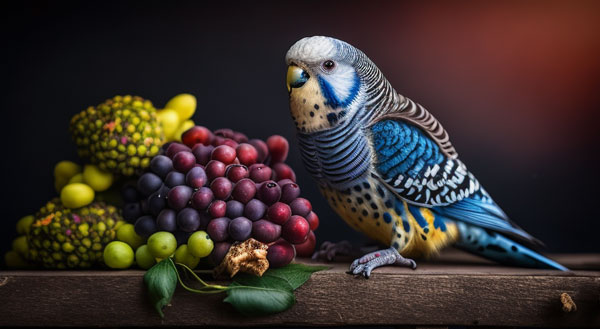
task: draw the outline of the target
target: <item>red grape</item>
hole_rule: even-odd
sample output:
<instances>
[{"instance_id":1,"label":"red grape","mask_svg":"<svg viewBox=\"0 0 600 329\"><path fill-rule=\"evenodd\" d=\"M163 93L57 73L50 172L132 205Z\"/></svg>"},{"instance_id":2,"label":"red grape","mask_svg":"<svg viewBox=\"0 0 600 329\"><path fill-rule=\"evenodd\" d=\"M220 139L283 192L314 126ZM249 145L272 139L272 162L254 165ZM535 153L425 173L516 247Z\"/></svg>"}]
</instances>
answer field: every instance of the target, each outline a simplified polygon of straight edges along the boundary
<instances>
[{"instance_id":1,"label":"red grape","mask_svg":"<svg viewBox=\"0 0 600 329\"><path fill-rule=\"evenodd\" d=\"M240 163L249 166L257 162L258 156L258 151L252 145L245 143L243 143L238 145L236 149L236 153Z\"/></svg>"},{"instance_id":2,"label":"red grape","mask_svg":"<svg viewBox=\"0 0 600 329\"><path fill-rule=\"evenodd\" d=\"M190 152L191 150L190 148L183 144L174 142L170 144L166 151L166 156L167 156L172 159L177 153L182 151L186 151Z\"/></svg>"},{"instance_id":3,"label":"red grape","mask_svg":"<svg viewBox=\"0 0 600 329\"><path fill-rule=\"evenodd\" d=\"M258 154L256 161L260 163L264 162L269 154L269 148L267 147L267 143L264 142L260 139L252 139L248 141L248 144L253 145L256 150Z\"/></svg>"},{"instance_id":4,"label":"red grape","mask_svg":"<svg viewBox=\"0 0 600 329\"><path fill-rule=\"evenodd\" d=\"M183 143L189 147L193 147L195 145L199 143L206 145L210 144L212 137L212 132L205 127L201 126L194 126L184 132L181 137Z\"/></svg>"},{"instance_id":5,"label":"red grape","mask_svg":"<svg viewBox=\"0 0 600 329\"><path fill-rule=\"evenodd\" d=\"M192 154L194 154L197 163L204 165L206 165L210 160L211 154L214 149L214 146L210 145L196 144L192 149Z\"/></svg>"},{"instance_id":6,"label":"red grape","mask_svg":"<svg viewBox=\"0 0 600 329\"><path fill-rule=\"evenodd\" d=\"M220 161L224 163L225 164L230 164L234 161L236 157L236 153L235 148L232 147L227 145L219 145L221 146L217 146L212 152L211 155L211 159Z\"/></svg>"},{"instance_id":7,"label":"red grape","mask_svg":"<svg viewBox=\"0 0 600 329\"><path fill-rule=\"evenodd\" d=\"M275 173L275 178L276 180L289 179L295 182L296 180L296 176L294 172L291 168L291 167L284 163L280 162L281 163L276 163L272 166L273 170Z\"/></svg>"},{"instance_id":8,"label":"red grape","mask_svg":"<svg viewBox=\"0 0 600 329\"><path fill-rule=\"evenodd\" d=\"M226 165L222 162L216 160L212 160L207 163L205 170L209 181L211 181L218 177L222 177L225 175L226 169Z\"/></svg>"},{"instance_id":9,"label":"red grape","mask_svg":"<svg viewBox=\"0 0 600 329\"><path fill-rule=\"evenodd\" d=\"M271 163L282 162L286 160L288 154L289 148L289 144L287 140L283 136L277 135L273 135L267 139L266 143L268 147L269 152L271 156Z\"/></svg>"},{"instance_id":10,"label":"red grape","mask_svg":"<svg viewBox=\"0 0 600 329\"><path fill-rule=\"evenodd\" d=\"M248 137L244 134L240 132L234 132L232 139L239 143L244 143L248 142Z\"/></svg>"},{"instance_id":11,"label":"red grape","mask_svg":"<svg viewBox=\"0 0 600 329\"><path fill-rule=\"evenodd\" d=\"M295 244L300 244L306 241L308 234L310 230L310 226L306 219L300 216L294 215L282 226L282 237L289 242Z\"/></svg>"},{"instance_id":12,"label":"red grape","mask_svg":"<svg viewBox=\"0 0 600 329\"><path fill-rule=\"evenodd\" d=\"M191 187L194 188L199 188L205 185L206 184L208 179L204 169L200 167L195 167L191 169L190 169L186 175L186 184Z\"/></svg>"},{"instance_id":13,"label":"red grape","mask_svg":"<svg viewBox=\"0 0 600 329\"><path fill-rule=\"evenodd\" d=\"M215 198L218 199L222 200L226 200L230 197L233 187L232 183L227 178L223 177L216 177L212 182L210 186L210 187L213 192Z\"/></svg>"},{"instance_id":14,"label":"red grape","mask_svg":"<svg viewBox=\"0 0 600 329\"><path fill-rule=\"evenodd\" d=\"M186 173L192 168L196 165L196 159L194 155L190 152L188 151L181 151L179 152L173 156L173 165L174 169L180 172L185 173Z\"/></svg>"},{"instance_id":15,"label":"red grape","mask_svg":"<svg viewBox=\"0 0 600 329\"><path fill-rule=\"evenodd\" d=\"M191 204L195 209L199 210L203 210L207 209L210 204L214 199L214 195L211 189L207 187L201 187L200 189L193 194L191 200Z\"/></svg>"},{"instance_id":16,"label":"red grape","mask_svg":"<svg viewBox=\"0 0 600 329\"><path fill-rule=\"evenodd\" d=\"M272 222L277 224L282 225L291 217L291 208L287 204L280 202L276 202L268 208L267 213L267 218Z\"/></svg>"},{"instance_id":17,"label":"red grape","mask_svg":"<svg viewBox=\"0 0 600 329\"><path fill-rule=\"evenodd\" d=\"M295 250L293 246L288 242L284 240L279 240L270 246L267 251L267 259L269 263L269 267L273 268L282 267L290 263L294 259L295 255Z\"/></svg>"},{"instance_id":18,"label":"red grape","mask_svg":"<svg viewBox=\"0 0 600 329\"><path fill-rule=\"evenodd\" d=\"M224 217L226 213L226 202L222 200L215 200L209 205L208 210L208 212L212 218L215 218Z\"/></svg>"},{"instance_id":19,"label":"red grape","mask_svg":"<svg viewBox=\"0 0 600 329\"><path fill-rule=\"evenodd\" d=\"M171 208L176 210L180 210L186 207L188 203L191 198L193 191L191 188L185 185L176 186L169 191L167 198L168 204Z\"/></svg>"},{"instance_id":20,"label":"red grape","mask_svg":"<svg viewBox=\"0 0 600 329\"><path fill-rule=\"evenodd\" d=\"M273 181L264 181L258 189L257 193L257 197L267 205L271 205L280 200L281 194L281 189L278 184Z\"/></svg>"},{"instance_id":21,"label":"red grape","mask_svg":"<svg viewBox=\"0 0 600 329\"><path fill-rule=\"evenodd\" d=\"M237 148L239 144L235 141L234 140L229 138L224 138L221 144L222 145L224 145L232 147L234 149L236 149Z\"/></svg>"},{"instance_id":22,"label":"red grape","mask_svg":"<svg viewBox=\"0 0 600 329\"><path fill-rule=\"evenodd\" d=\"M317 229L319 225L319 218L314 211L311 211L308 216L305 217L305 218L308 222L311 230L313 231Z\"/></svg>"},{"instance_id":23,"label":"red grape","mask_svg":"<svg viewBox=\"0 0 600 329\"><path fill-rule=\"evenodd\" d=\"M241 202L245 204L252 200L256 194L256 186L254 182L248 178L244 178L237 182L234 187L232 193L232 197L236 200Z\"/></svg>"},{"instance_id":24,"label":"red grape","mask_svg":"<svg viewBox=\"0 0 600 329\"><path fill-rule=\"evenodd\" d=\"M265 243L269 243L275 241L280 238L281 234L281 226L268 221L263 219L261 219L252 223L252 237L259 241Z\"/></svg>"},{"instance_id":25,"label":"red grape","mask_svg":"<svg viewBox=\"0 0 600 329\"><path fill-rule=\"evenodd\" d=\"M263 164L254 164L249 168L250 174L249 172L249 176L254 182L259 183L263 182L267 180L270 180L272 175L272 169L269 167Z\"/></svg>"},{"instance_id":26,"label":"red grape","mask_svg":"<svg viewBox=\"0 0 600 329\"><path fill-rule=\"evenodd\" d=\"M228 179L234 183L235 183L244 178L250 177L249 176L249 172L248 168L244 165L235 164L231 164L227 166L225 175Z\"/></svg>"},{"instance_id":27,"label":"red grape","mask_svg":"<svg viewBox=\"0 0 600 329\"><path fill-rule=\"evenodd\" d=\"M295 198L290 204L291 209L293 215L298 215L304 217L308 216L309 214L312 210L312 206L310 202L306 199L304 198Z\"/></svg>"},{"instance_id":28,"label":"red grape","mask_svg":"<svg viewBox=\"0 0 600 329\"><path fill-rule=\"evenodd\" d=\"M219 242L227 240L229 236L228 230L229 224L231 220L225 217L219 217L221 218L216 218L210 221L207 226L206 230L212 240L216 242Z\"/></svg>"},{"instance_id":29,"label":"red grape","mask_svg":"<svg viewBox=\"0 0 600 329\"><path fill-rule=\"evenodd\" d=\"M294 245L296 252L297 256L300 257L311 257L314 252L316 244L316 239L315 235L313 231L310 231L306 241L300 244L298 244Z\"/></svg>"}]
</instances>

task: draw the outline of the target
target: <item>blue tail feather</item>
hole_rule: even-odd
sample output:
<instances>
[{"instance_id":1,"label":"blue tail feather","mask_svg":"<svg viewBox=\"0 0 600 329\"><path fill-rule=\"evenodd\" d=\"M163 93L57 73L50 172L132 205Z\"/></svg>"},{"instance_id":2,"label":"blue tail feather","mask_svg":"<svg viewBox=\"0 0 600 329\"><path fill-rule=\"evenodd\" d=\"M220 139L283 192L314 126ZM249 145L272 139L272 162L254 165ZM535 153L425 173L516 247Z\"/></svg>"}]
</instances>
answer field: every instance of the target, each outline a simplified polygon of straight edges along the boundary
<instances>
[{"instance_id":1,"label":"blue tail feather","mask_svg":"<svg viewBox=\"0 0 600 329\"><path fill-rule=\"evenodd\" d=\"M457 247L473 253L506 265L536 268L555 269L563 271L568 271L569 269L506 237L498 233L492 232L488 230L462 222L456 222L460 234L460 238L456 245Z\"/></svg>"}]
</instances>

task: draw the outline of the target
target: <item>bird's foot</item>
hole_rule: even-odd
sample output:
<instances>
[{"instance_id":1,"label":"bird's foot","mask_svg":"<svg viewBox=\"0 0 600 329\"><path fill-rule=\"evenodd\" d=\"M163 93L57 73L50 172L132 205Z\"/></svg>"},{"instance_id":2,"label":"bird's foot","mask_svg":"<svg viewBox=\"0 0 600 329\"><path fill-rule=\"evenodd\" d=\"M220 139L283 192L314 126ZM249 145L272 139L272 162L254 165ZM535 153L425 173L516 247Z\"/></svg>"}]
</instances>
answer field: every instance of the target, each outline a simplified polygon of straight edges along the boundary
<instances>
[{"instance_id":1,"label":"bird's foot","mask_svg":"<svg viewBox=\"0 0 600 329\"><path fill-rule=\"evenodd\" d=\"M319 250L315 251L312 257L313 260L317 260L332 261L338 256L342 255L343 256L351 255L353 252L352 246L349 241L345 240L336 243L326 241L322 243Z\"/></svg>"},{"instance_id":2,"label":"bird's foot","mask_svg":"<svg viewBox=\"0 0 600 329\"><path fill-rule=\"evenodd\" d=\"M369 253L360 258L356 259L351 265L349 271L346 273L357 275L362 274L365 278L369 278L372 270L378 267L386 265L394 265L408 267L416 270L416 263L413 259L405 258L393 247L391 248L377 251Z\"/></svg>"}]
</instances>

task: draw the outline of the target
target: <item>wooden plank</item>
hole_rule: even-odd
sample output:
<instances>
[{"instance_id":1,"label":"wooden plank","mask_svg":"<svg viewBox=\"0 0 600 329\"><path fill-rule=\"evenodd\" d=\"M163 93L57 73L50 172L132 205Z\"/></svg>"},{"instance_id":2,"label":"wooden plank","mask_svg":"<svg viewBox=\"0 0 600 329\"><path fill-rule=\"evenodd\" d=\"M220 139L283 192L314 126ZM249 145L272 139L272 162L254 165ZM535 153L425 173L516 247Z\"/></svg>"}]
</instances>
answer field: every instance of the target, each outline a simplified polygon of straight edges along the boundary
<instances>
[{"instance_id":1,"label":"wooden plank","mask_svg":"<svg viewBox=\"0 0 600 329\"><path fill-rule=\"evenodd\" d=\"M266 325L289 326L387 325L404 326L443 326L454 325L554 327L600 327L600 272L588 271L563 272L502 267L488 264L455 265L433 261L421 263L416 271L394 267L388 267L375 270L370 280L346 274L347 264L334 264L330 270L316 273L307 283L296 291L297 304L286 312L266 317L246 318L236 313L230 305L222 303L223 295L196 295L178 288L171 306L166 309L164 321L160 319L148 303L142 279L143 272L134 270L118 271L0 271L0 326L43 326L48 325L74 327L86 326L103 327L126 326L262 326ZM577 312L563 313L559 295L564 292L568 293L577 305Z\"/></svg>"}]
</instances>

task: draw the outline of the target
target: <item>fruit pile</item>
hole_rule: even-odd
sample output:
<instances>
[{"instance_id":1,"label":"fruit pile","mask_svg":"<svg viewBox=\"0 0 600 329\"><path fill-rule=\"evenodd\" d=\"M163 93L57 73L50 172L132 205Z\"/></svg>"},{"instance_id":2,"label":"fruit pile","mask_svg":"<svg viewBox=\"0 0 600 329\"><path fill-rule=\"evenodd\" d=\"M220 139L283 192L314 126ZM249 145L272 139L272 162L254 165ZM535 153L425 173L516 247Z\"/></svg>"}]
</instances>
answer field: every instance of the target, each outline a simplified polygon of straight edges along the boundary
<instances>
[{"instance_id":1,"label":"fruit pile","mask_svg":"<svg viewBox=\"0 0 600 329\"><path fill-rule=\"evenodd\" d=\"M214 265L219 265L233 242L240 242L252 238L269 245L267 257L271 268L289 264L295 255L308 256L313 252L315 245L315 236L313 232L318 226L319 220L308 200L300 196L300 188L295 182L296 178L293 170L285 162L289 147L287 140L281 136L275 135L268 138L266 142L258 139L249 140L244 134L227 129L220 129L213 132L204 127L194 126L182 135L182 143L169 143L163 146L162 152L150 161L149 170L140 176L135 186L131 185L124 188L122 194L125 205L123 209L123 218L135 224L135 233L148 240L147 248L155 258L163 258L174 251L176 260L184 263L193 269L200 259L209 255Z\"/></svg>"}]
</instances>

